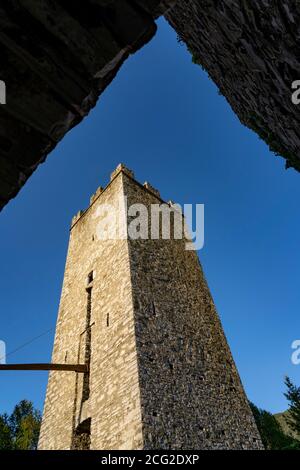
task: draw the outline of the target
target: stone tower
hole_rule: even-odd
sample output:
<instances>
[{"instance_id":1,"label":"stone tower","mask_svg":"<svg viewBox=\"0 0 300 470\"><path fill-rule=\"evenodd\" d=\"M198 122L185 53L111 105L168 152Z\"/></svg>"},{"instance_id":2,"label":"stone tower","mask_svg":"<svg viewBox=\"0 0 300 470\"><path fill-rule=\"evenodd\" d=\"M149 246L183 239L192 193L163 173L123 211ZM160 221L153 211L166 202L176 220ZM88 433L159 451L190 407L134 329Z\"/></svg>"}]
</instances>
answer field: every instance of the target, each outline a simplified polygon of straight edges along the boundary
<instances>
[{"instance_id":1,"label":"stone tower","mask_svg":"<svg viewBox=\"0 0 300 470\"><path fill-rule=\"evenodd\" d=\"M133 220L125 208L140 202L147 207L163 203L158 192L147 183L141 185L135 180L132 172L119 164L105 189L99 188L92 198L88 209L73 218L52 359L52 363L89 363L89 371L83 374L63 371L50 372L40 437L39 449L196 449L262 449L260 438L196 253L185 249L185 240L166 239L146 240L120 236L110 240L99 237L99 223L101 210L109 205L120 209L121 217L116 218L120 233L126 233L128 224Z\"/></svg>"}]
</instances>

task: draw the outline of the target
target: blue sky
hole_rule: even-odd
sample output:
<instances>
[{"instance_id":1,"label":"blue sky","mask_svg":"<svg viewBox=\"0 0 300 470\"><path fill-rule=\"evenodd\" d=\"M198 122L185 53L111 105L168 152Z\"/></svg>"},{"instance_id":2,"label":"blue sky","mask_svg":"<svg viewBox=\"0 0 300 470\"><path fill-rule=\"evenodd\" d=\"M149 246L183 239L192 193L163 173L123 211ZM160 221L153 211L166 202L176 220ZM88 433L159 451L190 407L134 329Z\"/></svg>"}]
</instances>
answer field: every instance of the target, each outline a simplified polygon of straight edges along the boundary
<instances>
[{"instance_id":1,"label":"blue sky","mask_svg":"<svg viewBox=\"0 0 300 470\"><path fill-rule=\"evenodd\" d=\"M148 181L160 190L163 197L181 203L205 203L205 247L200 253L200 258L248 397L259 406L274 412L285 410L283 378L287 373L300 386L300 366L291 365L291 342L300 338L299 308L300 304L299 277L300 272L299 225L300 175L293 170L285 171L283 160L270 153L267 147L254 133L242 126L223 97L199 66L194 65L185 47L178 44L174 33L164 20L160 20L158 33L152 42L128 60L87 119L78 127L72 130L47 160L35 173L16 198L0 214L1 257L0 338L6 342L8 353L50 329L48 333L6 358L10 362L49 362L50 358L68 241L70 220L77 211L86 207L90 196L99 185L106 185L112 170L122 161L134 171L138 180ZM10 411L19 400L27 398L42 410L48 374L41 372L0 372L0 412Z\"/></svg>"}]
</instances>

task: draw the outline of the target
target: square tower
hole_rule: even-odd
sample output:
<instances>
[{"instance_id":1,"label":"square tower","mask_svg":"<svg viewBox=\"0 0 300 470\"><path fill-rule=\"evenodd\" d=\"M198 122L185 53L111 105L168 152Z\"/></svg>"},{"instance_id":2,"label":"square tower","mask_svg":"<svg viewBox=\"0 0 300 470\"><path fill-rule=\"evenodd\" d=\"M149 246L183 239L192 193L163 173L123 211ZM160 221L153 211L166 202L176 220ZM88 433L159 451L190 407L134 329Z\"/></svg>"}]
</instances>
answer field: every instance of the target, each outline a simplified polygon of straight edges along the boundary
<instances>
[{"instance_id":1,"label":"square tower","mask_svg":"<svg viewBox=\"0 0 300 470\"><path fill-rule=\"evenodd\" d=\"M132 172L120 164L105 189L99 188L92 198L88 209L73 218L52 358L52 363L89 364L88 372L82 373L55 371L50 372L38 449L92 449L97 450L130 449L262 449L261 441L196 252L186 249L186 239L163 239L161 228L156 239L147 238L142 232L138 238L128 236L128 228L134 219L131 207L137 213L141 204L151 214L152 206L160 207L163 203L158 192L147 183L142 185L135 180ZM112 225L118 230L116 236L102 237L103 233ZM145 215L148 234L152 229L150 216Z\"/></svg>"}]
</instances>

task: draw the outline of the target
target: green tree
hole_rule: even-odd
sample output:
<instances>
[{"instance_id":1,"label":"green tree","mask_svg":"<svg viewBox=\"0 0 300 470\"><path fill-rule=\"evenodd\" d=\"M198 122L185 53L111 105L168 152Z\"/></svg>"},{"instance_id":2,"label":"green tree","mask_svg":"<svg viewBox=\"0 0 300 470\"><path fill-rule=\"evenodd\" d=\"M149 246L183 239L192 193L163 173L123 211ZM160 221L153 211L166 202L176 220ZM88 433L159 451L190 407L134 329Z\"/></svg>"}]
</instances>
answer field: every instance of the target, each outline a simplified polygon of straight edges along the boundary
<instances>
[{"instance_id":1,"label":"green tree","mask_svg":"<svg viewBox=\"0 0 300 470\"><path fill-rule=\"evenodd\" d=\"M12 434L11 431L8 420L9 420L8 415L4 414L0 416L0 450L11 450L13 446Z\"/></svg>"},{"instance_id":2,"label":"green tree","mask_svg":"<svg viewBox=\"0 0 300 470\"><path fill-rule=\"evenodd\" d=\"M289 407L288 414L286 418L287 423L292 430L300 436L300 387L295 386L287 376L285 379L285 384L287 388L287 392L284 394L287 399L289 403Z\"/></svg>"},{"instance_id":3,"label":"green tree","mask_svg":"<svg viewBox=\"0 0 300 470\"><path fill-rule=\"evenodd\" d=\"M300 449L300 443L291 437L286 435L283 431L280 425L274 416L269 412L265 410L260 409L252 403L250 403L251 408L264 446L266 450L285 450Z\"/></svg>"},{"instance_id":4,"label":"green tree","mask_svg":"<svg viewBox=\"0 0 300 470\"><path fill-rule=\"evenodd\" d=\"M19 404L16 405L10 417L6 414L0 416L0 450L35 450L37 447L39 433L41 420L41 415L39 411L34 408L32 402L23 399Z\"/></svg>"}]
</instances>

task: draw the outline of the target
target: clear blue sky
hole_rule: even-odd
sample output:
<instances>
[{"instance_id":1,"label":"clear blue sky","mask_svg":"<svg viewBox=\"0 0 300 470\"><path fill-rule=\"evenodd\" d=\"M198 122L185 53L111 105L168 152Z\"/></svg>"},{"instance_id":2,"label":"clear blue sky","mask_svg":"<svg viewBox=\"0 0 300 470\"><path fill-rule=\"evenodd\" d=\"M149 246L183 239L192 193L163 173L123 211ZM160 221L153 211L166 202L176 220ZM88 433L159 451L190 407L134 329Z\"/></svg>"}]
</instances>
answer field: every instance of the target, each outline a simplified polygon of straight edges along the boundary
<instances>
[{"instance_id":1,"label":"clear blue sky","mask_svg":"<svg viewBox=\"0 0 300 470\"><path fill-rule=\"evenodd\" d=\"M266 145L253 133L241 125L227 103L200 67L194 65L185 47L178 44L174 33L164 20L160 20L158 33L152 42L127 61L114 81L102 96L96 108L80 126L71 131L43 165L35 173L17 197L0 213L1 256L0 339L5 340L9 352L51 328L51 332L7 358L11 362L49 362L50 358L68 240L70 220L77 211L87 206L90 196L98 186L108 183L110 173L120 161L132 168L140 182L147 180L160 190L163 197L181 203L204 203L206 210L206 241L200 257L248 397L259 406L277 412L286 409L283 382L284 375L288 374L300 385L300 366L292 366L290 358L292 341L300 338L299 308L300 304L299 277L300 273L299 226L300 175L293 170L285 171L283 160L270 153ZM48 375L43 372L0 372L0 412L9 411L23 397L31 400L42 409Z\"/></svg>"}]
</instances>

